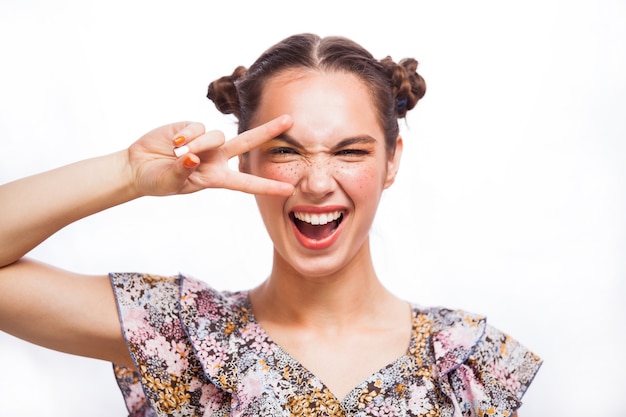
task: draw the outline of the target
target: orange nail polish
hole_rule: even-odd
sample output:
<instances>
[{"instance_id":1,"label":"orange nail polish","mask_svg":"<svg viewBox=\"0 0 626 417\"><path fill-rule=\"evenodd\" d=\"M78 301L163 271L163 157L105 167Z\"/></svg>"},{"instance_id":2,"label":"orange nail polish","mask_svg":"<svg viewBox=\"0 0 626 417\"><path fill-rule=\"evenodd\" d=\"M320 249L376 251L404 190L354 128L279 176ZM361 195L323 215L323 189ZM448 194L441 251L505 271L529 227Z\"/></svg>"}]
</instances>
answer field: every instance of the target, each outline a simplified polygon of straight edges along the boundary
<instances>
[{"instance_id":1,"label":"orange nail polish","mask_svg":"<svg viewBox=\"0 0 626 417\"><path fill-rule=\"evenodd\" d=\"M191 168L195 167L198 163L192 156L187 156L183 162L183 166L186 168Z\"/></svg>"},{"instance_id":2,"label":"orange nail polish","mask_svg":"<svg viewBox=\"0 0 626 417\"><path fill-rule=\"evenodd\" d=\"M184 144L186 139L182 136L179 136L175 138L174 141L173 140L175 146L180 146Z\"/></svg>"}]
</instances>

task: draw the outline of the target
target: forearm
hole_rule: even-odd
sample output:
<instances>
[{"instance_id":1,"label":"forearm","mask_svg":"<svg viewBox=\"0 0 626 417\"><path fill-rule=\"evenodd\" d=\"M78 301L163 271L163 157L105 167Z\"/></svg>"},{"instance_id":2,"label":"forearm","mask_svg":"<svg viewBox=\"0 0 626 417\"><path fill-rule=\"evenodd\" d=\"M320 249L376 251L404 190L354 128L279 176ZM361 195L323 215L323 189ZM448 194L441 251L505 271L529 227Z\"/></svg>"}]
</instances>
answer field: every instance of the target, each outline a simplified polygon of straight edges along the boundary
<instances>
[{"instance_id":1,"label":"forearm","mask_svg":"<svg viewBox=\"0 0 626 417\"><path fill-rule=\"evenodd\" d=\"M136 192L132 186L130 170L127 163L127 151L122 151L117 153L82 161L0 186L0 266L5 266L19 259L40 243L65 226L77 220L138 197Z\"/></svg>"},{"instance_id":2,"label":"forearm","mask_svg":"<svg viewBox=\"0 0 626 417\"><path fill-rule=\"evenodd\" d=\"M160 196L191 193L207 188L223 188L257 194L288 196L293 193L293 185L230 170L227 162L235 156L244 154L284 132L293 124L291 118L283 116L243 133L233 140L225 142L223 134L215 131L206 133L203 124L190 122L180 122L163 126L145 134L125 151L79 162L0 186L0 268L18 260L44 240L65 226L79 219L144 195ZM175 138L185 138L188 154L177 158L173 152Z\"/></svg>"}]
</instances>

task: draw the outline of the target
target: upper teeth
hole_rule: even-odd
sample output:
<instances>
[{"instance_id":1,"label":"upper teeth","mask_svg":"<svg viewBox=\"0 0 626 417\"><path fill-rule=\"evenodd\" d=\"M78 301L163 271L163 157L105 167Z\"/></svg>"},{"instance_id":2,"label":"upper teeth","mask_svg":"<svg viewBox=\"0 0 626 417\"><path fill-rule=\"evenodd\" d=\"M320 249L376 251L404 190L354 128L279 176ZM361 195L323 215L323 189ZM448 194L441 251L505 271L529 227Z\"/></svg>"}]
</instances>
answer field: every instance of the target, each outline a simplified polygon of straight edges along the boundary
<instances>
[{"instance_id":1,"label":"upper teeth","mask_svg":"<svg viewBox=\"0 0 626 417\"><path fill-rule=\"evenodd\" d=\"M342 212L340 211L336 211L332 212L319 214L304 213L298 212L294 212L294 217L301 221L309 223L313 225L324 225L330 222L337 220L341 216Z\"/></svg>"}]
</instances>

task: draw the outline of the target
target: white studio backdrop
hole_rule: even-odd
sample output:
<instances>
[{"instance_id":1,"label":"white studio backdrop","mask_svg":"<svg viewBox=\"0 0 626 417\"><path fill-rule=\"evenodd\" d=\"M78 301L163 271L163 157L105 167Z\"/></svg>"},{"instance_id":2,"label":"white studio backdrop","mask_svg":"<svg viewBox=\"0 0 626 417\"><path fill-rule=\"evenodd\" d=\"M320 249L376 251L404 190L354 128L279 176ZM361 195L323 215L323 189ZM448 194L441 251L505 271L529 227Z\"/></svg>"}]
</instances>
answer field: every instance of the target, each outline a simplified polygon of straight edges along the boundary
<instances>
[{"instance_id":1,"label":"white studio backdrop","mask_svg":"<svg viewBox=\"0 0 626 417\"><path fill-rule=\"evenodd\" d=\"M341 34L360 42L379 58L415 56L429 87L425 97L402 125L406 145L398 181L385 195L371 234L378 273L391 290L416 303L461 308L487 315L490 322L522 342L546 360L520 410L521 417L588 416L623 417L623 386L626 307L625 219L626 203L626 1L427 2L404 1L376 3L319 1L303 5L285 1L221 3L204 1L157 2L4 0L0 6L0 184L81 159L121 150L153 127L179 120L196 120L234 136L234 121L218 113L204 96L208 83L242 65L249 65L267 47L293 33ZM138 271L166 274L185 272L222 289L246 289L260 282L270 270L271 247L251 196L213 190L187 196L138 200L85 219L62 230L32 252L29 256L78 272ZM0 333L0 417L123 416L127 413L108 364L45 350Z\"/></svg>"}]
</instances>

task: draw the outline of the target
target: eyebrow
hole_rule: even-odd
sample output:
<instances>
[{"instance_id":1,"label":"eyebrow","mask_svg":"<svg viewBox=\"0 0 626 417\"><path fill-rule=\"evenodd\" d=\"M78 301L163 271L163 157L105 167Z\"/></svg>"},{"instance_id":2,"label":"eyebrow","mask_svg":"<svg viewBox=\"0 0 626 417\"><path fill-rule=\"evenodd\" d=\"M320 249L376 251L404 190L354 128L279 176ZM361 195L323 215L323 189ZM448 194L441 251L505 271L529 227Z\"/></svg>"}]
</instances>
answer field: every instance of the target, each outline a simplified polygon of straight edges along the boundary
<instances>
[{"instance_id":1,"label":"eyebrow","mask_svg":"<svg viewBox=\"0 0 626 417\"><path fill-rule=\"evenodd\" d=\"M334 151L353 145L358 144L370 144L378 142L376 139L368 135L364 135L362 136L358 136L346 138L342 140L336 145L331 149ZM283 141L296 148L304 149L304 146L300 142L284 133L274 138L274 140L279 140Z\"/></svg>"}]
</instances>

